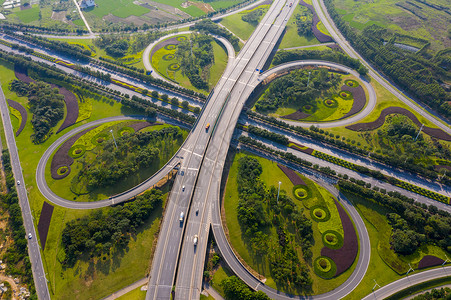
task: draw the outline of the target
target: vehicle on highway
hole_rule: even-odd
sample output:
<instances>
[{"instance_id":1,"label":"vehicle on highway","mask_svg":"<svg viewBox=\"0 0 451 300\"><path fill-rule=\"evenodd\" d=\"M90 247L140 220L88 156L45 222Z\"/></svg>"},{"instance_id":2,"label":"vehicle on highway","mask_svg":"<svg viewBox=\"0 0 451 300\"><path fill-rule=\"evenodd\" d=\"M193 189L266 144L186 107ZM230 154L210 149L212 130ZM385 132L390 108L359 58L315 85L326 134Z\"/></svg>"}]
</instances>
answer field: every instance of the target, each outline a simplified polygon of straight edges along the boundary
<instances>
[{"instance_id":1,"label":"vehicle on highway","mask_svg":"<svg viewBox=\"0 0 451 300\"><path fill-rule=\"evenodd\" d=\"M199 209L196 209L196 217L198 215Z\"/></svg>"},{"instance_id":2,"label":"vehicle on highway","mask_svg":"<svg viewBox=\"0 0 451 300\"><path fill-rule=\"evenodd\" d=\"M208 131L210 127L210 123L208 123L205 128L207 132L208 132Z\"/></svg>"},{"instance_id":3,"label":"vehicle on highway","mask_svg":"<svg viewBox=\"0 0 451 300\"><path fill-rule=\"evenodd\" d=\"M32 239L32 234L30 232L28 235L28 239Z\"/></svg>"},{"instance_id":4,"label":"vehicle on highway","mask_svg":"<svg viewBox=\"0 0 451 300\"><path fill-rule=\"evenodd\" d=\"M289 7L292 7L292 3L291 4L290 2Z\"/></svg>"},{"instance_id":5,"label":"vehicle on highway","mask_svg":"<svg viewBox=\"0 0 451 300\"><path fill-rule=\"evenodd\" d=\"M20 181L18 179L17 184L18 185L20 185Z\"/></svg>"},{"instance_id":6,"label":"vehicle on highway","mask_svg":"<svg viewBox=\"0 0 451 300\"><path fill-rule=\"evenodd\" d=\"M182 211L180 214L179 221L182 222L183 222L184 218L184 214Z\"/></svg>"},{"instance_id":7,"label":"vehicle on highway","mask_svg":"<svg viewBox=\"0 0 451 300\"><path fill-rule=\"evenodd\" d=\"M185 185L182 186L182 191L185 191Z\"/></svg>"},{"instance_id":8,"label":"vehicle on highway","mask_svg":"<svg viewBox=\"0 0 451 300\"><path fill-rule=\"evenodd\" d=\"M198 235L196 235L198 234L194 235L194 239L193 242L194 246L196 246L198 242Z\"/></svg>"}]
</instances>

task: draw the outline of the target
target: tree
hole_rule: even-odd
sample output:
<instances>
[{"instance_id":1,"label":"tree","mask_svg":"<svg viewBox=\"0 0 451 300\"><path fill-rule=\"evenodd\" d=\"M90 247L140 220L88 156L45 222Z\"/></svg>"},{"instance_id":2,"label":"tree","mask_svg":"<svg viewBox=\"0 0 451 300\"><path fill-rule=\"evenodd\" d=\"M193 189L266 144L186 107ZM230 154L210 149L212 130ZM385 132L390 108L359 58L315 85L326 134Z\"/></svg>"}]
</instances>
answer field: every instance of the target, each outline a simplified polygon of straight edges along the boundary
<instances>
[{"instance_id":1,"label":"tree","mask_svg":"<svg viewBox=\"0 0 451 300\"><path fill-rule=\"evenodd\" d=\"M188 109L189 107L189 102L185 100L183 100L181 105L184 109Z\"/></svg>"},{"instance_id":2,"label":"tree","mask_svg":"<svg viewBox=\"0 0 451 300\"><path fill-rule=\"evenodd\" d=\"M171 100L171 104L175 106L178 106L179 104L179 99L175 97L174 96Z\"/></svg>"}]
</instances>

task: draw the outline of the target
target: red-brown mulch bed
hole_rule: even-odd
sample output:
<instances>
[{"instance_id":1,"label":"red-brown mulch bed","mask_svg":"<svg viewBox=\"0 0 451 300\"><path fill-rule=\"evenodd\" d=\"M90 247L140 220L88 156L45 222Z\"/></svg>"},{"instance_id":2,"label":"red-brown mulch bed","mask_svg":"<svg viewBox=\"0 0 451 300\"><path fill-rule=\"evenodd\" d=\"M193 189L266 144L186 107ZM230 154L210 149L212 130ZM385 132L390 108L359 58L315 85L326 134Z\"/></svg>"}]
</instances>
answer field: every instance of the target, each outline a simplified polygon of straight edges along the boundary
<instances>
[{"instance_id":1,"label":"red-brown mulch bed","mask_svg":"<svg viewBox=\"0 0 451 300\"><path fill-rule=\"evenodd\" d=\"M314 151L313 149L308 147L305 149L303 149L305 146L298 144L294 142L292 143L295 145L290 145L289 147L298 151L300 151L307 154L312 155L313 151Z\"/></svg>"},{"instance_id":2,"label":"red-brown mulch bed","mask_svg":"<svg viewBox=\"0 0 451 300\"><path fill-rule=\"evenodd\" d=\"M347 126L345 128L355 131L367 131L376 129L380 127L384 124L386 116L392 114L401 114L406 116L412 120L417 126L421 127L422 123L418 119L412 112L404 108L400 107L388 107L383 110L377 120L367 123L359 123ZM451 141L451 135L438 128L432 128L424 126L422 131L427 134L438 139L446 141Z\"/></svg>"},{"instance_id":3,"label":"red-brown mulch bed","mask_svg":"<svg viewBox=\"0 0 451 300\"><path fill-rule=\"evenodd\" d=\"M181 42L177 40L177 36L171 38L161 42L154 47L151 52L151 55L152 57L154 53L167 45L172 44L177 45Z\"/></svg>"},{"instance_id":4,"label":"red-brown mulch bed","mask_svg":"<svg viewBox=\"0 0 451 300\"><path fill-rule=\"evenodd\" d=\"M94 126L96 127L86 129L82 131L65 141L55 153L51 162L51 168L50 166L51 175L53 179L62 179L70 174L70 166L74 163L74 159L67 154L76 141L84 134L98 126ZM57 173L58 169L64 166L68 167L68 169L65 173L61 175Z\"/></svg>"},{"instance_id":5,"label":"red-brown mulch bed","mask_svg":"<svg viewBox=\"0 0 451 300\"><path fill-rule=\"evenodd\" d=\"M450 171L451 171L451 166L445 165L435 165L434 168L436 172L437 170L437 172L441 170L442 169L446 169Z\"/></svg>"},{"instance_id":6,"label":"red-brown mulch bed","mask_svg":"<svg viewBox=\"0 0 451 300\"><path fill-rule=\"evenodd\" d=\"M311 115L301 110L299 110L291 114L283 116L281 116L281 118L293 120L298 120L306 118Z\"/></svg>"},{"instance_id":7,"label":"red-brown mulch bed","mask_svg":"<svg viewBox=\"0 0 451 300\"><path fill-rule=\"evenodd\" d=\"M296 172L289 168L285 166L278 164L277 166L279 167L290 180L293 184L294 185L306 185L306 184L299 176Z\"/></svg>"},{"instance_id":8,"label":"red-brown mulch bed","mask_svg":"<svg viewBox=\"0 0 451 300\"><path fill-rule=\"evenodd\" d=\"M344 232L344 237L343 246L338 249L331 249L327 247L323 247L321 250L321 256L326 256L332 259L335 263L337 267L336 277L346 271L353 263L357 255L358 251L358 242L356 232L354 228L353 224L351 220L341 205L334 199L335 204L338 210L340 218L341 219Z\"/></svg>"},{"instance_id":9,"label":"red-brown mulch bed","mask_svg":"<svg viewBox=\"0 0 451 300\"><path fill-rule=\"evenodd\" d=\"M357 87L350 87L344 84L341 88L342 91L347 91L352 93L354 100L351 110L342 117L339 119L343 119L351 116L359 112L365 107L366 101L366 97L365 92L361 85Z\"/></svg>"},{"instance_id":10,"label":"red-brown mulch bed","mask_svg":"<svg viewBox=\"0 0 451 300\"><path fill-rule=\"evenodd\" d=\"M27 69L20 67L19 67L15 65L14 68L15 76L20 80L24 82L29 83L34 82L34 80L30 78L27 74Z\"/></svg>"},{"instance_id":11,"label":"red-brown mulch bed","mask_svg":"<svg viewBox=\"0 0 451 300\"><path fill-rule=\"evenodd\" d=\"M58 133L63 130L75 124L77 119L78 119L79 112L78 101L75 95L70 91L65 88L60 86L55 86L58 88L60 95L61 93L64 97L64 101L66 105L67 113L66 117L64 121L56 133Z\"/></svg>"},{"instance_id":12,"label":"red-brown mulch bed","mask_svg":"<svg viewBox=\"0 0 451 300\"><path fill-rule=\"evenodd\" d=\"M8 104L13 108L19 111L21 115L22 121L21 119L21 123L17 131L16 132L16 138L21 133L24 128L26 124L28 114L27 113L26 109L19 103L15 101L8 99Z\"/></svg>"},{"instance_id":13,"label":"red-brown mulch bed","mask_svg":"<svg viewBox=\"0 0 451 300\"><path fill-rule=\"evenodd\" d=\"M308 8L312 13L313 14L312 19L312 24L311 28L315 37L316 37L319 42L324 43L328 42L332 42L333 40L331 37L321 32L317 27L318 22L320 21L318 16L315 10L312 5L308 4L301 0L299 4Z\"/></svg>"},{"instance_id":14,"label":"red-brown mulch bed","mask_svg":"<svg viewBox=\"0 0 451 300\"><path fill-rule=\"evenodd\" d=\"M135 132L137 132L141 130L150 126L162 125L162 123L152 123L145 121L147 122L136 122L129 125L129 127L133 128Z\"/></svg>"},{"instance_id":15,"label":"red-brown mulch bed","mask_svg":"<svg viewBox=\"0 0 451 300\"><path fill-rule=\"evenodd\" d=\"M39 220L38 225L38 229L39 237L41 242L41 246L44 251L45 248L46 240L54 208L55 207L44 201Z\"/></svg>"},{"instance_id":16,"label":"red-brown mulch bed","mask_svg":"<svg viewBox=\"0 0 451 300\"><path fill-rule=\"evenodd\" d=\"M429 255L425 255L420 261L418 267L420 269L435 266L443 264L444 260L441 259L437 257Z\"/></svg>"}]
</instances>

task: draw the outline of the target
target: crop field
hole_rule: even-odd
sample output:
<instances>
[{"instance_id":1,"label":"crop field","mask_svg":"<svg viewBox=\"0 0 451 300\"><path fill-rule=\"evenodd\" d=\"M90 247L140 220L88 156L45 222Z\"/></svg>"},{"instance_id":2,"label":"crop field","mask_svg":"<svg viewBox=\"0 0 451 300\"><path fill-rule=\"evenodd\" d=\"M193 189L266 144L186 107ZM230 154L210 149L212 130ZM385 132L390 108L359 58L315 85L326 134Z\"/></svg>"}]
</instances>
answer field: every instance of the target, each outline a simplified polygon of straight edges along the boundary
<instances>
[{"instance_id":1,"label":"crop field","mask_svg":"<svg viewBox=\"0 0 451 300\"><path fill-rule=\"evenodd\" d=\"M151 11L147 8L134 4L135 1L131 0L96 0L96 7L91 9L85 10L85 14L93 14L100 18L106 15L111 13L111 14L120 18L125 18L131 16L131 15L140 16Z\"/></svg>"},{"instance_id":2,"label":"crop field","mask_svg":"<svg viewBox=\"0 0 451 300\"><path fill-rule=\"evenodd\" d=\"M415 0L409 3L409 1L387 0L383 0L375 2L357 2L350 0L336 0L334 4L338 11L349 24L357 30L361 30L368 26L375 24L384 27L401 34L427 40L431 42L431 48L435 50L440 50L451 46L451 41L447 36L449 16L444 10L451 8L449 2L445 0L437 0L430 4L437 5L437 7L425 5L422 1ZM399 42L411 45L410 41L406 40Z\"/></svg>"},{"instance_id":3,"label":"crop field","mask_svg":"<svg viewBox=\"0 0 451 300\"><path fill-rule=\"evenodd\" d=\"M28 23L39 20L39 12L40 10L39 5L35 5L30 9L24 10L20 10L14 13L19 18L21 22L26 23Z\"/></svg>"},{"instance_id":4,"label":"crop field","mask_svg":"<svg viewBox=\"0 0 451 300\"><path fill-rule=\"evenodd\" d=\"M246 22L242 20L242 16L247 14L258 9L264 10L264 13L260 16L259 20L261 20L268 9L270 5L261 5L250 10L242 11L242 12L235 14L226 17L221 20L221 24L231 31L236 35L243 40L247 40L255 29L257 24L253 24Z\"/></svg>"},{"instance_id":5,"label":"crop field","mask_svg":"<svg viewBox=\"0 0 451 300\"><path fill-rule=\"evenodd\" d=\"M352 271L355 265L354 259L351 259L351 266L341 275L334 277L335 272L328 276L317 276L314 270L315 259L321 257L322 249L326 247L322 241L326 240L329 244L333 244L332 248L340 248L343 241L343 227L336 207L329 192L309 179L292 171L288 176L274 162L242 152L235 155L229 174L224 199L225 218L231 244L242 260L254 270L266 278L266 284L271 287L286 291L285 287L277 286L271 274L268 259L257 259L249 243L244 236L237 214L238 197L237 188L238 160L246 155L256 158L262 166L263 171L259 178L268 186L277 186L277 182L281 181L281 194L288 195L299 209L303 209L303 213L312 223L314 242L312 249L312 261L307 264L310 274L313 280L313 294L320 294L331 290L345 281ZM264 232L269 235L269 239L277 238L276 228L270 228ZM298 178L294 180L298 185L292 183L294 177Z\"/></svg>"}]
</instances>

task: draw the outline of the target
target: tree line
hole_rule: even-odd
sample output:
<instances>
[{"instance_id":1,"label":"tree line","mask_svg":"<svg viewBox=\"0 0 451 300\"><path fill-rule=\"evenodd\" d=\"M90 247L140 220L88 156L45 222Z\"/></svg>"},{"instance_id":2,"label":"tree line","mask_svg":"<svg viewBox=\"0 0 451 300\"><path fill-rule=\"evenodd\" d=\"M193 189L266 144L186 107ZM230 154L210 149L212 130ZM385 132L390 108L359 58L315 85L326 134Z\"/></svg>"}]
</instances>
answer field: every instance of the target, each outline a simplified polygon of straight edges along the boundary
<instances>
[{"instance_id":1,"label":"tree line","mask_svg":"<svg viewBox=\"0 0 451 300\"><path fill-rule=\"evenodd\" d=\"M198 22L194 25L190 26L190 30L194 31L198 31L206 33L210 33L216 35L221 36L227 39L233 46L236 52L240 49L239 44L239 39L230 32L227 30L219 26L215 23L209 19L205 19L203 20Z\"/></svg>"},{"instance_id":2,"label":"tree line","mask_svg":"<svg viewBox=\"0 0 451 300\"><path fill-rule=\"evenodd\" d=\"M26 233L23 224L21 209L15 186L15 180L12 171L10 156L8 149L3 149L1 157L4 171L7 191L7 193L0 193L0 205L2 209L8 211L9 216L8 221L8 226L11 230L14 244L9 246L6 250L5 256L2 259L6 260L7 270L6 268L7 274L23 276L22 277L23 282L27 284L29 291L31 295L29 300L38 300L36 293L33 278L31 263L28 255Z\"/></svg>"},{"instance_id":3,"label":"tree line","mask_svg":"<svg viewBox=\"0 0 451 300\"><path fill-rule=\"evenodd\" d=\"M53 88L48 84L41 81L26 83L22 81L14 79L10 85L10 90L15 92L20 96L24 96L28 97L29 108L33 115L31 121L34 133L31 135L32 141L36 144L44 142L52 133L52 129L64 116L64 96L60 94L57 88Z\"/></svg>"},{"instance_id":4,"label":"tree line","mask_svg":"<svg viewBox=\"0 0 451 300\"><path fill-rule=\"evenodd\" d=\"M153 211L162 205L162 194L160 190L152 189L139 196L133 201L120 206L112 207L105 210L96 210L81 218L75 219L67 223L62 233L62 244L66 255L63 264L69 267L75 265L76 261L84 257L91 257L99 256L124 249L128 244L131 238L150 217Z\"/></svg>"},{"instance_id":5,"label":"tree line","mask_svg":"<svg viewBox=\"0 0 451 300\"><path fill-rule=\"evenodd\" d=\"M423 103L435 109L449 119L451 116L450 93L445 91L441 84L450 77L449 62L444 63L443 59L434 59L425 51L418 53L409 52L395 47L392 39L385 44L385 37L393 34L389 30L373 24L365 28L361 33L357 33L337 12L331 0L326 0L325 3L329 13L337 26L346 38L359 53L367 59L401 88Z\"/></svg>"},{"instance_id":6,"label":"tree line","mask_svg":"<svg viewBox=\"0 0 451 300\"><path fill-rule=\"evenodd\" d=\"M451 214L445 211L439 210L433 205L428 206L418 203L411 199L396 192L389 192L388 195L382 193L347 181L341 180L337 183L341 189L348 191L393 211L387 214L387 218L393 230L391 238L391 243L395 252L405 255L412 254L424 243L428 243L437 245L447 251L451 253Z\"/></svg>"},{"instance_id":7,"label":"tree line","mask_svg":"<svg viewBox=\"0 0 451 300\"><path fill-rule=\"evenodd\" d=\"M306 291L311 289L312 280L308 268L298 257L298 248L302 249L303 256L306 261L311 261L312 255L311 248L313 241L313 233L311 221L305 217L292 200L282 190L277 201L278 189L274 186L267 188L265 184L260 178L262 167L258 160L247 155L238 159L238 167L237 182L239 199L238 206L238 219L245 237L254 255L260 259L268 259L270 263L270 271L276 283L293 289ZM276 227L278 237L275 241L265 233L272 226ZM290 229L288 224L293 224L295 229Z\"/></svg>"}]
</instances>

